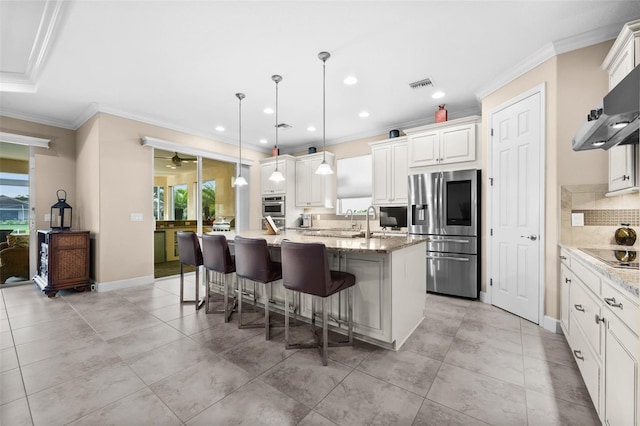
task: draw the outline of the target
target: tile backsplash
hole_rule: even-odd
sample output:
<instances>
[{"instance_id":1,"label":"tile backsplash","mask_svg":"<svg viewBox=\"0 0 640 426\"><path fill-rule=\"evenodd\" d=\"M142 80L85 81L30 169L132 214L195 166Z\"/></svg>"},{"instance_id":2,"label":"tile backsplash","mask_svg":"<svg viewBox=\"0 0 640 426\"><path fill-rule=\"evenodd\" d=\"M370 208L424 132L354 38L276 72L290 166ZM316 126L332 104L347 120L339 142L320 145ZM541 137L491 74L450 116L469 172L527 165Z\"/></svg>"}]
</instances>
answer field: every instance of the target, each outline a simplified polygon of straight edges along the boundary
<instances>
[{"instance_id":1,"label":"tile backsplash","mask_svg":"<svg viewBox=\"0 0 640 426\"><path fill-rule=\"evenodd\" d=\"M575 185L561 187L561 242L569 245L585 247L592 247L615 244L614 235L615 231L623 223L635 228L640 227L640 195L636 193L612 197L606 197L607 185ZM571 219L571 213L582 213L584 217L584 226L572 226ZM640 247L640 238L634 246Z\"/></svg>"}]
</instances>

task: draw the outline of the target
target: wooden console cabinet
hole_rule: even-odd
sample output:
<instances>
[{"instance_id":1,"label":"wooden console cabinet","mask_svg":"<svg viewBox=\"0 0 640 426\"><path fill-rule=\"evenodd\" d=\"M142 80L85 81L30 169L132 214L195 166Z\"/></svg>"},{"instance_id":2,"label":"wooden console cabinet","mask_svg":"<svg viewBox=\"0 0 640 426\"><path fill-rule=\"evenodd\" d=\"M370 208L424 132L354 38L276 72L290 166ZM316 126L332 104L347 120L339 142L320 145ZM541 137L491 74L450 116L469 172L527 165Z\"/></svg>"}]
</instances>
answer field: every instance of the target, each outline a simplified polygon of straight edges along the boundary
<instances>
[{"instance_id":1,"label":"wooden console cabinet","mask_svg":"<svg viewBox=\"0 0 640 426\"><path fill-rule=\"evenodd\" d=\"M38 245L39 253L37 274L33 280L48 297L54 297L59 290L71 288L84 290L89 283L89 250L90 244L89 231L38 230Z\"/></svg>"}]
</instances>

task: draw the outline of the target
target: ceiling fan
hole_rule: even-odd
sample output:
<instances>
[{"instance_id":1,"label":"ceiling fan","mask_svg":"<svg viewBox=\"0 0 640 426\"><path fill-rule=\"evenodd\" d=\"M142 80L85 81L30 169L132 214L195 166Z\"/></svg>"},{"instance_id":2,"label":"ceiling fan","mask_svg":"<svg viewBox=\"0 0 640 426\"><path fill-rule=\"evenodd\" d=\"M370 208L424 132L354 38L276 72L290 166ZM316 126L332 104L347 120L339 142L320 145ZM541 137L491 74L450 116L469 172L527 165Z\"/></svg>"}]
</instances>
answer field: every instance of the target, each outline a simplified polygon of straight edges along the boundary
<instances>
[{"instance_id":1,"label":"ceiling fan","mask_svg":"<svg viewBox=\"0 0 640 426\"><path fill-rule=\"evenodd\" d=\"M182 166L182 162L193 162L193 163L197 162L197 158L188 158L180 157L177 152L174 152L175 155L171 157L164 157L160 156L154 158L171 160L171 161L176 167L180 167Z\"/></svg>"}]
</instances>

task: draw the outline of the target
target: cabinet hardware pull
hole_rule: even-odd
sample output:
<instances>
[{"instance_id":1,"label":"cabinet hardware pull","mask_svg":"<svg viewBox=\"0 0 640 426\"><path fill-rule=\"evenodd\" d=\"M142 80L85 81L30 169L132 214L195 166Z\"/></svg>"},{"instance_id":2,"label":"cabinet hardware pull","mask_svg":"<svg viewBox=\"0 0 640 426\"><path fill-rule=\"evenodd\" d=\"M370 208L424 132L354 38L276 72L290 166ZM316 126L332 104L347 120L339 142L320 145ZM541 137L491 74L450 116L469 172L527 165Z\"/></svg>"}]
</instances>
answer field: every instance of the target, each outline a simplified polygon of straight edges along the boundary
<instances>
[{"instance_id":1,"label":"cabinet hardware pull","mask_svg":"<svg viewBox=\"0 0 640 426\"><path fill-rule=\"evenodd\" d=\"M562 260L566 260L567 259L566 256L562 256L561 254L560 259Z\"/></svg>"},{"instance_id":2,"label":"cabinet hardware pull","mask_svg":"<svg viewBox=\"0 0 640 426\"><path fill-rule=\"evenodd\" d=\"M616 303L615 297L611 297L613 298L606 298L604 299L607 304L612 307L616 307L622 309L623 309L623 305L622 302Z\"/></svg>"},{"instance_id":3,"label":"cabinet hardware pull","mask_svg":"<svg viewBox=\"0 0 640 426\"><path fill-rule=\"evenodd\" d=\"M584 361L584 358L581 353L581 350L575 350L573 351L576 358Z\"/></svg>"},{"instance_id":4,"label":"cabinet hardware pull","mask_svg":"<svg viewBox=\"0 0 640 426\"><path fill-rule=\"evenodd\" d=\"M630 176L628 175L623 175L622 179L623 181L631 179L630 178Z\"/></svg>"},{"instance_id":5,"label":"cabinet hardware pull","mask_svg":"<svg viewBox=\"0 0 640 426\"><path fill-rule=\"evenodd\" d=\"M565 283L571 283L571 279L567 278L565 278Z\"/></svg>"},{"instance_id":6,"label":"cabinet hardware pull","mask_svg":"<svg viewBox=\"0 0 640 426\"><path fill-rule=\"evenodd\" d=\"M601 322L604 323L605 319L604 317L601 317L597 314L595 314L595 320L596 324L600 324Z\"/></svg>"},{"instance_id":7,"label":"cabinet hardware pull","mask_svg":"<svg viewBox=\"0 0 640 426\"><path fill-rule=\"evenodd\" d=\"M581 311L579 312L583 312L585 311L581 304L575 304L574 306L576 310Z\"/></svg>"}]
</instances>

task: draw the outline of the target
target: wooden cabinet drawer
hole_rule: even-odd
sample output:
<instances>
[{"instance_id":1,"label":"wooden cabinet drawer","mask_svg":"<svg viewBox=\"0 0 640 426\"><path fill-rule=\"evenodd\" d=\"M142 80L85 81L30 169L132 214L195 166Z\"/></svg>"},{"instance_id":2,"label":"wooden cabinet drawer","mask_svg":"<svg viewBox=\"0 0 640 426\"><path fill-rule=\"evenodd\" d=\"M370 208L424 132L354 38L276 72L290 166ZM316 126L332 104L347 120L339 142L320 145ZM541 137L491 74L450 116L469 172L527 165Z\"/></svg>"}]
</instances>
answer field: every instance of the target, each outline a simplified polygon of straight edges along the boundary
<instances>
[{"instance_id":1,"label":"wooden cabinet drawer","mask_svg":"<svg viewBox=\"0 0 640 426\"><path fill-rule=\"evenodd\" d=\"M639 313L638 305L632 302L630 298L629 298L614 287L614 284L610 284L607 280L603 280L601 296L603 303L607 305L612 312L614 314L623 321L623 323L638 335Z\"/></svg>"},{"instance_id":2,"label":"wooden cabinet drawer","mask_svg":"<svg viewBox=\"0 0 640 426\"><path fill-rule=\"evenodd\" d=\"M600 381L601 367L599 359L593 352L587 343L582 330L578 327L573 327L572 332L572 344L571 349L588 391L594 404L596 410L600 415ZM572 311L572 316L571 320L572 326L576 324L577 320Z\"/></svg>"},{"instance_id":3,"label":"wooden cabinet drawer","mask_svg":"<svg viewBox=\"0 0 640 426\"><path fill-rule=\"evenodd\" d=\"M596 294L600 294L601 281L599 276L594 272L592 271L590 267L586 266L577 259L573 257L571 267L574 277L580 280Z\"/></svg>"},{"instance_id":4,"label":"wooden cabinet drawer","mask_svg":"<svg viewBox=\"0 0 640 426\"><path fill-rule=\"evenodd\" d=\"M570 294L570 310L573 316L580 326L584 334L585 339L589 342L595 351L596 355L601 356L603 348L602 341L602 336L600 322L596 323L596 315L599 319L602 316L600 307L601 303L598 298L590 293L582 284L574 280ZM573 334L573 329L570 333Z\"/></svg>"}]
</instances>

